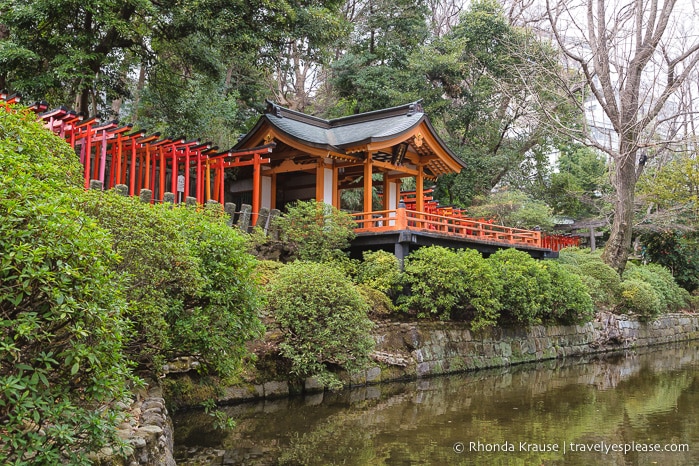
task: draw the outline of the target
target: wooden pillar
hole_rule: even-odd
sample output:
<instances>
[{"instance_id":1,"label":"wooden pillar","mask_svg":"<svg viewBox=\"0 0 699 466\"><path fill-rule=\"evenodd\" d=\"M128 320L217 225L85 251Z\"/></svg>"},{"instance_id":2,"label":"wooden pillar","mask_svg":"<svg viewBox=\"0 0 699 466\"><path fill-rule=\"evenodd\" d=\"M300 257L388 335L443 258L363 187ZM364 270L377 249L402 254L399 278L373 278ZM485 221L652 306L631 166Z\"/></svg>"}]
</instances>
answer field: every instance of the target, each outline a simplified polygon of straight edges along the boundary
<instances>
[{"instance_id":1,"label":"wooden pillar","mask_svg":"<svg viewBox=\"0 0 699 466\"><path fill-rule=\"evenodd\" d=\"M104 185L105 181L106 159L107 151L107 131L103 130L102 132L101 151L99 171L99 176L98 178Z\"/></svg>"},{"instance_id":2,"label":"wooden pillar","mask_svg":"<svg viewBox=\"0 0 699 466\"><path fill-rule=\"evenodd\" d=\"M145 153L146 151L145 160L145 185L144 189L151 189L150 180L150 170L151 172L150 164L151 160L150 153L150 143L147 143Z\"/></svg>"},{"instance_id":3,"label":"wooden pillar","mask_svg":"<svg viewBox=\"0 0 699 466\"><path fill-rule=\"evenodd\" d=\"M196 155L196 187L195 185L197 203L203 204L203 199L204 195L203 191L204 183L204 173L202 169L202 159L201 148Z\"/></svg>"},{"instance_id":4,"label":"wooden pillar","mask_svg":"<svg viewBox=\"0 0 699 466\"><path fill-rule=\"evenodd\" d=\"M276 208L277 182L277 175L278 174L274 173L271 176L271 183L270 204L270 210Z\"/></svg>"},{"instance_id":5,"label":"wooden pillar","mask_svg":"<svg viewBox=\"0 0 699 466\"><path fill-rule=\"evenodd\" d=\"M132 196L136 195L135 186L136 164L136 153L137 145L136 147L135 135L131 140L131 157L130 180L130 193Z\"/></svg>"},{"instance_id":6,"label":"wooden pillar","mask_svg":"<svg viewBox=\"0 0 699 466\"><path fill-rule=\"evenodd\" d=\"M383 179L383 210L390 210L390 183L388 177L388 173L384 171L382 175Z\"/></svg>"},{"instance_id":7,"label":"wooden pillar","mask_svg":"<svg viewBox=\"0 0 699 466\"><path fill-rule=\"evenodd\" d=\"M319 159L316 164L316 189L315 200L318 202L324 202L324 192L325 186L324 179L325 181L324 170L325 165L323 159Z\"/></svg>"},{"instance_id":8,"label":"wooden pillar","mask_svg":"<svg viewBox=\"0 0 699 466\"><path fill-rule=\"evenodd\" d=\"M364 178L363 190L364 198L363 209L365 213L372 212L373 208L372 197L372 174L373 170L372 157L372 153L368 151L364 165L364 172L363 176ZM369 221L369 214L364 217Z\"/></svg>"},{"instance_id":9,"label":"wooden pillar","mask_svg":"<svg viewBox=\"0 0 699 466\"><path fill-rule=\"evenodd\" d=\"M261 164L260 155L255 152L253 160L253 174L252 207L252 217L251 224L256 224L257 219L259 212L261 204Z\"/></svg>"},{"instance_id":10,"label":"wooden pillar","mask_svg":"<svg viewBox=\"0 0 699 466\"><path fill-rule=\"evenodd\" d=\"M418 169L418 174L416 178L416 212L424 212L424 181L423 166L419 164Z\"/></svg>"},{"instance_id":11,"label":"wooden pillar","mask_svg":"<svg viewBox=\"0 0 699 466\"><path fill-rule=\"evenodd\" d=\"M171 186L171 191L174 196L174 203L177 204L177 187L178 167L177 154L176 149L176 145L172 143L171 147L172 157L172 163Z\"/></svg>"},{"instance_id":12,"label":"wooden pillar","mask_svg":"<svg viewBox=\"0 0 699 466\"><path fill-rule=\"evenodd\" d=\"M340 201L341 199L339 187L339 168L334 166L333 168L332 185L333 196L332 203L336 209L340 209L341 202Z\"/></svg>"},{"instance_id":13,"label":"wooden pillar","mask_svg":"<svg viewBox=\"0 0 699 466\"><path fill-rule=\"evenodd\" d=\"M219 201L223 206L225 203L225 191L224 184L225 176L224 161L222 157L219 160L220 172L219 193L218 198L219 196Z\"/></svg>"},{"instance_id":14,"label":"wooden pillar","mask_svg":"<svg viewBox=\"0 0 699 466\"><path fill-rule=\"evenodd\" d=\"M159 160L159 198L161 202L164 198L165 187L166 165L164 150L163 146L158 146Z\"/></svg>"},{"instance_id":15,"label":"wooden pillar","mask_svg":"<svg viewBox=\"0 0 699 466\"><path fill-rule=\"evenodd\" d=\"M185 175L184 192L183 201L190 196L190 159L191 155L190 146L188 145L185 149L185 166L184 177Z\"/></svg>"},{"instance_id":16,"label":"wooden pillar","mask_svg":"<svg viewBox=\"0 0 699 466\"><path fill-rule=\"evenodd\" d=\"M207 158L205 168L205 194L204 203L210 199L211 199L210 166L209 160Z\"/></svg>"},{"instance_id":17,"label":"wooden pillar","mask_svg":"<svg viewBox=\"0 0 699 466\"><path fill-rule=\"evenodd\" d=\"M89 189L89 185L91 168L91 156L92 134L92 129L89 123L86 128L87 133L84 142L85 155L84 160L84 185L85 189Z\"/></svg>"}]
</instances>

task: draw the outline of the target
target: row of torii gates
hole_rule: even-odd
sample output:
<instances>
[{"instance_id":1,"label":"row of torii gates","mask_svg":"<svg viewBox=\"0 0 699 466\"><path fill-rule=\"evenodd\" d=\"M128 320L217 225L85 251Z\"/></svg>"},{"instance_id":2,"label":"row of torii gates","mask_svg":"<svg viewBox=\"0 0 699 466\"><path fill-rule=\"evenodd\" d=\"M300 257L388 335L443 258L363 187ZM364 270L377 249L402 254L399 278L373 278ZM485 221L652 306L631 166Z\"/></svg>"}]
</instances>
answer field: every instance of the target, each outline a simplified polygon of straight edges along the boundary
<instances>
[{"instance_id":1,"label":"row of torii gates","mask_svg":"<svg viewBox=\"0 0 699 466\"><path fill-rule=\"evenodd\" d=\"M85 118L64 107L50 109L43 102L28 106L48 129L68 142L84 166L84 183L87 190L92 180L98 180L106 190L125 184L129 195L138 196L143 189L152 191L151 202L161 202L172 192L176 204L193 197L200 205L212 200L224 204L235 183L244 186L249 195L254 225L261 210L280 208L288 201L315 199L341 208L340 194L343 189L362 189L364 209L356 214L358 239L354 245L363 250L393 247L398 257L403 258L413 248L428 244L442 244L454 247L474 247L487 254L503 247L523 249L536 257L545 257L546 253L577 244L578 238L543 234L537 231L505 227L467 217L458 209L438 209L424 186L425 182L447 173L457 173L464 165L440 140L418 102L398 107L332 120L324 120L283 108L269 101L267 110L254 128L231 149L220 151L210 143L161 136L112 121L102 122L97 117ZM409 196L401 190L401 179L414 176L416 188ZM0 92L0 102L6 109L20 100L18 96ZM226 181L226 169L237 168L238 179ZM374 189L378 192L382 208L374 209Z\"/></svg>"}]
</instances>

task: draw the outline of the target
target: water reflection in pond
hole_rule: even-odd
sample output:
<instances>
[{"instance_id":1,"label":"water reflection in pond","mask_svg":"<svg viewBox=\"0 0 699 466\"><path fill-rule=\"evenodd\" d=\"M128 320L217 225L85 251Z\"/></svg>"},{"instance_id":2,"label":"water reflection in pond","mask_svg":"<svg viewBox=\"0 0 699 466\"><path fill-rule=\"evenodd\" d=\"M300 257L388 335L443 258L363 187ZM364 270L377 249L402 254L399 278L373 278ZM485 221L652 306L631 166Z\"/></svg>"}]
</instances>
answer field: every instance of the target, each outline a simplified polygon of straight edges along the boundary
<instances>
[{"instance_id":1,"label":"water reflection in pond","mask_svg":"<svg viewBox=\"0 0 699 466\"><path fill-rule=\"evenodd\" d=\"M175 416L176 458L179 465L209 464L284 465L410 465L423 464L530 465L553 464L680 465L699 464L699 341L666 347L657 347L620 355L517 366L501 370L461 374L405 383L393 383L340 392L238 405L224 409L238 421L234 432L224 433L212 429L209 417L201 412L188 412ZM684 451L646 451L654 449Z\"/></svg>"}]
</instances>

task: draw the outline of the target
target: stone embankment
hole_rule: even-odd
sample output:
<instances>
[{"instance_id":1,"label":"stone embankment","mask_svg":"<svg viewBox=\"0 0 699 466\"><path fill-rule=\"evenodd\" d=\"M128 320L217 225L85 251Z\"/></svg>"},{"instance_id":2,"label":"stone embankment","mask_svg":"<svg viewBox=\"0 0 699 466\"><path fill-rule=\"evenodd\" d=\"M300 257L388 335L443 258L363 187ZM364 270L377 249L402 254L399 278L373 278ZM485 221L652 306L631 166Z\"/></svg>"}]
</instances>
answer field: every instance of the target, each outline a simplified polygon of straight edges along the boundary
<instances>
[{"instance_id":1,"label":"stone embankment","mask_svg":"<svg viewBox=\"0 0 699 466\"><path fill-rule=\"evenodd\" d=\"M699 339L699 316L683 314L667 314L649 323L640 322L634 318L601 312L594 321L580 325L535 326L516 328L492 328L478 332L470 331L467 324L456 322L387 322L378 324L374 331L376 347L372 357L376 364L356 376L343 377L347 385L363 385L412 378L418 378L477 369L507 366L514 364L627 349L695 339ZM292 381L282 380L269 381L227 388L220 402L232 402L250 399L279 397L302 392L313 392L321 389L313 379L307 379L302 386Z\"/></svg>"},{"instance_id":2,"label":"stone embankment","mask_svg":"<svg viewBox=\"0 0 699 466\"><path fill-rule=\"evenodd\" d=\"M102 466L176 466L173 455L174 439L174 431L171 419L166 408L161 389L152 383L152 388L136 393L136 397L130 406L122 406L124 415L122 424L118 428L118 434L125 443L125 451L121 454L108 447L103 448L100 452L88 454L94 465Z\"/></svg>"}]
</instances>

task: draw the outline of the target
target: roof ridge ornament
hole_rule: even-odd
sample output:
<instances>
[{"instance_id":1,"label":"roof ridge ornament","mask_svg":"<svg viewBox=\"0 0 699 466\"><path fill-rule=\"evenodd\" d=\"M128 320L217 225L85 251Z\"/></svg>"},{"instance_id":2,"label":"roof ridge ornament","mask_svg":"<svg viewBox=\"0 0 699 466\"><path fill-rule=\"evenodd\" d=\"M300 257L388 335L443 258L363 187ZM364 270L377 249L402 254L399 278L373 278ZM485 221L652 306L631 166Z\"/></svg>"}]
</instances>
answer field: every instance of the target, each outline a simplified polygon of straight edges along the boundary
<instances>
[{"instance_id":1,"label":"roof ridge ornament","mask_svg":"<svg viewBox=\"0 0 699 466\"><path fill-rule=\"evenodd\" d=\"M421 104L421 100L409 104L408 109L407 116L411 116L415 114L416 113L423 113L423 109Z\"/></svg>"},{"instance_id":2,"label":"roof ridge ornament","mask_svg":"<svg viewBox=\"0 0 699 466\"><path fill-rule=\"evenodd\" d=\"M267 104L267 109L266 113L270 113L275 115L276 117L281 118L282 118L282 110L281 106L274 102L270 100L266 100Z\"/></svg>"}]
</instances>

